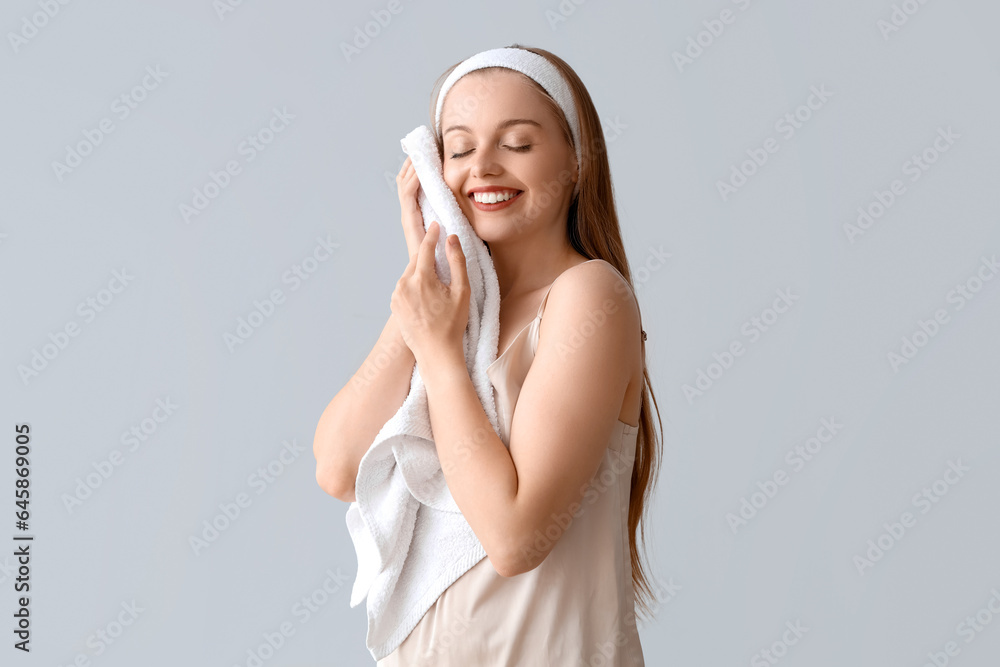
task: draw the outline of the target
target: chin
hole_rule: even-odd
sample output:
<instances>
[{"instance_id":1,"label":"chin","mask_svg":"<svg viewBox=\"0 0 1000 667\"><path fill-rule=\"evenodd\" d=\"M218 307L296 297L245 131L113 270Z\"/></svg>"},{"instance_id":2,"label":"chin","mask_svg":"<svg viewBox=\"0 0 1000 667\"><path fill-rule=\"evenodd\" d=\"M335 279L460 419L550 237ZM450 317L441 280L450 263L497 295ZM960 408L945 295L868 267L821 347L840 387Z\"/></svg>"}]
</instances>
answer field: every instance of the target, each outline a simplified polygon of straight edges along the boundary
<instances>
[{"instance_id":1,"label":"chin","mask_svg":"<svg viewBox=\"0 0 1000 667\"><path fill-rule=\"evenodd\" d=\"M488 222L481 219L477 220L473 218L469 218L470 225L478 237L487 243L498 242L510 237L515 232L514 227L514 221L511 219L504 219L494 218Z\"/></svg>"}]
</instances>

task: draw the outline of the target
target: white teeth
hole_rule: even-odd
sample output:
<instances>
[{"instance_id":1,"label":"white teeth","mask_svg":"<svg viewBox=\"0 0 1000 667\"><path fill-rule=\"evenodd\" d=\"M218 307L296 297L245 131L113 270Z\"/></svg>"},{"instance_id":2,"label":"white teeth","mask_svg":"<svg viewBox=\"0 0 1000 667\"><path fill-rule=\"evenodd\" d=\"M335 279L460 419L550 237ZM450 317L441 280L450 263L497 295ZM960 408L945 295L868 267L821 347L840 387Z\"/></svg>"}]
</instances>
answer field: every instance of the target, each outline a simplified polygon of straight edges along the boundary
<instances>
[{"instance_id":1,"label":"white teeth","mask_svg":"<svg viewBox=\"0 0 1000 667\"><path fill-rule=\"evenodd\" d=\"M478 192L473 193L474 200L479 203L487 203L489 204L506 201L518 194L517 192L509 191L500 193L496 192L490 192L486 193Z\"/></svg>"}]
</instances>

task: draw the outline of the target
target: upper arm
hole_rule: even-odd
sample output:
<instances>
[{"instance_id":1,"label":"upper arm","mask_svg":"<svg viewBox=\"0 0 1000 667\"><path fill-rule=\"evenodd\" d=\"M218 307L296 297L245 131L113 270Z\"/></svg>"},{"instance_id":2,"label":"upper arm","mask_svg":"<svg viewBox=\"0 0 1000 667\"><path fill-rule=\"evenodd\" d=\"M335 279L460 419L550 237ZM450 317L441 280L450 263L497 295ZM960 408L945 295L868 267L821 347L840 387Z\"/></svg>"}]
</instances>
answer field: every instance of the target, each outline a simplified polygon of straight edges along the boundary
<instances>
[{"instance_id":1,"label":"upper arm","mask_svg":"<svg viewBox=\"0 0 1000 667\"><path fill-rule=\"evenodd\" d=\"M538 347L517 399L511 425L509 450L518 476L514 516L518 522L520 538L508 556L507 569L517 573L534 569L547 555L557 540L547 540L547 551L523 550L521 546L532 543L537 530L546 535L553 516L563 514L575 502L579 502L600 465L618 418L639 349L641 331L638 308L625 281L615 272L598 261L574 266L551 287L539 330Z\"/></svg>"}]
</instances>

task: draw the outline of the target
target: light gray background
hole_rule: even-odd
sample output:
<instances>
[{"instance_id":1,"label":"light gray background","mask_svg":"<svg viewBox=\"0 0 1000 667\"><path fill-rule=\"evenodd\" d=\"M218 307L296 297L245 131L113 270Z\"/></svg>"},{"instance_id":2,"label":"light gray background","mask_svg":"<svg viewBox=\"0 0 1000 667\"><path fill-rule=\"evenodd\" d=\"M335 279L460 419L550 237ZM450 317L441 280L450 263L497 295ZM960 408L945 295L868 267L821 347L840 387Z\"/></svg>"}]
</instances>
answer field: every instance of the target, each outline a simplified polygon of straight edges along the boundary
<instances>
[{"instance_id":1,"label":"light gray background","mask_svg":"<svg viewBox=\"0 0 1000 667\"><path fill-rule=\"evenodd\" d=\"M550 22L558 2L488 4L401 1L402 11L349 63L340 50L385 2L338 4L247 0L220 19L211 2L71 2L15 52L8 35L41 9L35 1L14 0L1 10L0 277L2 281L3 541L13 535L13 424L32 425L32 653L13 651L8 631L0 663L67 666L82 653L96 665L238 665L285 621L296 630L265 666L369 665L364 608L347 605L358 562L344 522L347 505L324 494L315 483L312 438L320 413L368 353L389 314L389 295L407 260L393 178L403 160L399 139L427 118L431 84L448 66L480 50L517 42L552 50L579 72L605 124L622 228L641 303L651 377L663 413L666 442L649 531L653 573L665 599L640 631L647 665L749 665L796 620L809 630L779 661L781 665L921 665L953 639L962 651L948 662L963 667L995 665L1000 655L1000 617L966 640L956 626L983 609L1000 582L998 439L1000 280L989 280L960 311L947 294L1000 252L997 193L1000 6L983 0L907 2L920 9L886 39L877 25L893 13L891 1L793 2L563 2L566 21ZM177 209L233 158L243 169L204 211L186 224ZM781 148L725 202L715 184L771 136ZM735 534L725 517L779 469L791 480ZM897 177L907 189L853 245L843 228ZM116 129L61 182L51 166L106 116ZM951 317L909 363L894 371L886 357L940 308ZM231 353L223 337L275 288L286 296L272 316ZM906 510L917 520L880 560L860 574L853 560ZM797 473L784 454L814 435L823 417L836 417L844 429ZM747 349L702 396L689 401L682 390L736 339ZM252 504L197 556L188 541L241 492ZM672 57L727 7L735 20L682 72ZM72 513L62 499L117 448L125 461ZM238 152L240 142L266 125L277 107L295 118L252 163ZM800 298L757 342L740 332L785 287ZM901 169L947 126L960 138L914 183ZM81 329L39 374L24 383L18 371L71 320ZM281 277L328 236L340 248L294 291ZM119 439L169 397L179 408L133 453ZM169 74L125 120L109 105L142 81L147 65ZM959 458L967 471L925 515L911 501ZM124 268L135 277L91 323L76 310ZM100 656L88 640L134 600L144 611ZM813 85L833 94L788 140L773 125L806 102ZM279 455L285 440L305 448L261 494L248 478ZM0 548L0 606L9 625L15 602L12 546ZM293 605L321 589L330 571L345 581L306 622ZM654 248L671 254L667 263L641 274Z\"/></svg>"}]
</instances>

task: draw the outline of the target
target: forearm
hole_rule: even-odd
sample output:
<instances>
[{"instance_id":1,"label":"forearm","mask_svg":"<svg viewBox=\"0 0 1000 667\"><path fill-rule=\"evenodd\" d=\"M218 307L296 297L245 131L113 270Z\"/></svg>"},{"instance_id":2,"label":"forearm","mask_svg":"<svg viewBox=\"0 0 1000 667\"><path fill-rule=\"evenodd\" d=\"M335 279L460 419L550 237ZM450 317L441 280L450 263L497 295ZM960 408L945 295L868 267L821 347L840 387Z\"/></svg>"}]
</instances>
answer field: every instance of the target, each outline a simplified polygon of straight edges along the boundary
<instances>
[{"instance_id":1,"label":"forearm","mask_svg":"<svg viewBox=\"0 0 1000 667\"><path fill-rule=\"evenodd\" d=\"M475 391L460 348L446 352L442 351L421 368L421 376L427 389L430 418L437 451L448 487L457 505L482 544L495 568L502 574L515 557L520 538L519 523L514 511L518 484L516 468L508 450L494 430Z\"/></svg>"},{"instance_id":2,"label":"forearm","mask_svg":"<svg viewBox=\"0 0 1000 667\"><path fill-rule=\"evenodd\" d=\"M394 318L391 314L377 342L359 369L326 407L317 426L314 442L314 452L317 462L317 480L327 492L347 501L354 501L354 483L360 462L382 427L396 412L407 396L414 364L414 356L404 341Z\"/></svg>"}]
</instances>

